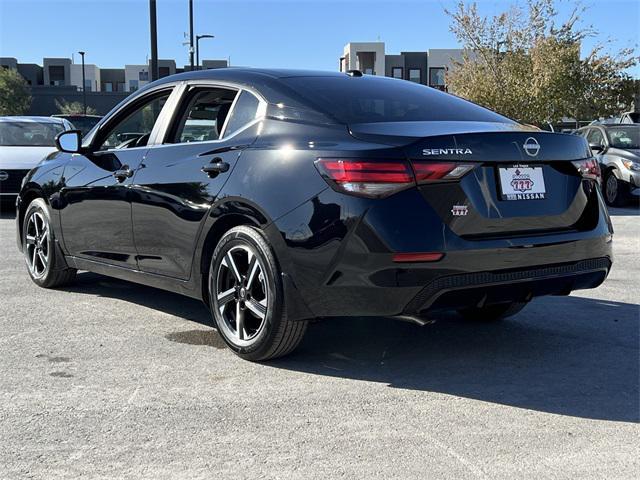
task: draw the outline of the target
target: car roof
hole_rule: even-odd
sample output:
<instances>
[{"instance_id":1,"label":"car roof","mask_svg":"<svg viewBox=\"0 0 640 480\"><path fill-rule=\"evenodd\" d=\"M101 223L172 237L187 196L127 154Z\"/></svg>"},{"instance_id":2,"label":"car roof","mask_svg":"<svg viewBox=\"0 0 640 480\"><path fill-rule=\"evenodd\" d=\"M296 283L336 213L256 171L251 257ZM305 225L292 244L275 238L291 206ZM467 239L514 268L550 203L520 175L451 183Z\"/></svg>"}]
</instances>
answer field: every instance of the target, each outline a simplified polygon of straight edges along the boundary
<instances>
[{"instance_id":1,"label":"car roof","mask_svg":"<svg viewBox=\"0 0 640 480\"><path fill-rule=\"evenodd\" d=\"M217 80L256 81L264 80L265 77L275 79L297 77L336 77L345 76L346 74L339 72L315 70L291 69L272 69L260 68L238 67L223 68L202 70L185 72L174 75L158 80L161 84L163 80L174 81L182 80L186 81L190 80L207 79Z\"/></svg>"},{"instance_id":2,"label":"car roof","mask_svg":"<svg viewBox=\"0 0 640 480\"><path fill-rule=\"evenodd\" d=\"M47 123L64 124L65 119L45 116L0 116L0 122L14 122L18 121L22 122L43 123Z\"/></svg>"}]
</instances>

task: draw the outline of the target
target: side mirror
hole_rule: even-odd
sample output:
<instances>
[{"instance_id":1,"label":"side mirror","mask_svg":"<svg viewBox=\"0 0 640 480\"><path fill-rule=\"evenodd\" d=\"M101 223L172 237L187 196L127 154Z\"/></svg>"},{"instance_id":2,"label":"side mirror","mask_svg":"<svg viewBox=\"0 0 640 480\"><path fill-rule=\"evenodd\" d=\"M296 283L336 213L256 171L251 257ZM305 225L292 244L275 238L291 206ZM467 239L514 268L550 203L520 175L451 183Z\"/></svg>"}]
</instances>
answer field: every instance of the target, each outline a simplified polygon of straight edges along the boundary
<instances>
[{"instance_id":1,"label":"side mirror","mask_svg":"<svg viewBox=\"0 0 640 480\"><path fill-rule=\"evenodd\" d=\"M55 144L58 150L62 152L73 153L79 153L81 148L81 132L78 130L69 130L61 133L56 136L55 140Z\"/></svg>"},{"instance_id":2,"label":"side mirror","mask_svg":"<svg viewBox=\"0 0 640 480\"><path fill-rule=\"evenodd\" d=\"M604 147L602 144L598 143L590 143L589 146L593 153L601 153L604 151Z\"/></svg>"}]
</instances>

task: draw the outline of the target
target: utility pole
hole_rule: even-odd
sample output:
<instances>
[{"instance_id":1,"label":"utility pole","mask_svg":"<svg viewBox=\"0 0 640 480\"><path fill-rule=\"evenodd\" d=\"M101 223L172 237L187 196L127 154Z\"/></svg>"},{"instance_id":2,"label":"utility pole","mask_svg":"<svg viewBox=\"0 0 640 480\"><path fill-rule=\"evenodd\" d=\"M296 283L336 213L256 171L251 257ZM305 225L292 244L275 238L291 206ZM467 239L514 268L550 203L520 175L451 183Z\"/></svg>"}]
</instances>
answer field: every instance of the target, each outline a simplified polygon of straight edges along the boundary
<instances>
[{"instance_id":1,"label":"utility pole","mask_svg":"<svg viewBox=\"0 0 640 480\"><path fill-rule=\"evenodd\" d=\"M189 51L190 65L192 72L194 69L194 40L193 17L193 0L189 0L189 33L190 37L189 46L190 44Z\"/></svg>"},{"instance_id":2,"label":"utility pole","mask_svg":"<svg viewBox=\"0 0 640 480\"><path fill-rule=\"evenodd\" d=\"M156 4L156 0L149 0L150 28L151 57L150 74L150 80L153 81L159 79L158 64L157 39L157 27Z\"/></svg>"},{"instance_id":3,"label":"utility pole","mask_svg":"<svg viewBox=\"0 0 640 480\"><path fill-rule=\"evenodd\" d=\"M83 102L83 112L85 116L87 113L86 90L85 71L85 53L86 52L82 51L77 52L81 55L82 65L82 80Z\"/></svg>"}]
</instances>

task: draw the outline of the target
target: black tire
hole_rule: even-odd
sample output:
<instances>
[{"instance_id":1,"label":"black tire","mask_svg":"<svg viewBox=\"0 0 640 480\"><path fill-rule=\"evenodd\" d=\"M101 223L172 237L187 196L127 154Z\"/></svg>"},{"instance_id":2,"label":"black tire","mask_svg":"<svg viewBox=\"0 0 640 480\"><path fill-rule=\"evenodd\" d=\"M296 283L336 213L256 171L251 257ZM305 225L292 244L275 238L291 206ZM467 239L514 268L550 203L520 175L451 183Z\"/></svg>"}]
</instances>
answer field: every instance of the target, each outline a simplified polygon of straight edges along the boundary
<instances>
[{"instance_id":1,"label":"black tire","mask_svg":"<svg viewBox=\"0 0 640 480\"><path fill-rule=\"evenodd\" d=\"M78 270L62 265L57 265L57 258L55 250L55 238L50 219L47 203L42 198L36 198L29 204L24 217L22 229L22 242L23 252L29 275L33 282L44 288L55 288L70 283L75 277Z\"/></svg>"},{"instance_id":2,"label":"black tire","mask_svg":"<svg viewBox=\"0 0 640 480\"><path fill-rule=\"evenodd\" d=\"M605 201L609 206L620 207L626 206L627 198L627 191L626 184L618 179L614 174L612 170L608 170L605 174L602 187Z\"/></svg>"},{"instance_id":3,"label":"black tire","mask_svg":"<svg viewBox=\"0 0 640 480\"><path fill-rule=\"evenodd\" d=\"M241 226L231 229L220 240L214 251L210 265L208 279L208 287L211 311L219 333L230 348L241 358L252 361L263 361L287 355L297 347L306 332L308 321L288 321L281 272L274 253L263 234L253 227Z\"/></svg>"},{"instance_id":4,"label":"black tire","mask_svg":"<svg viewBox=\"0 0 640 480\"><path fill-rule=\"evenodd\" d=\"M517 314L526 306L528 302L509 302L507 303L503 303L474 308L461 309L459 312L465 319L469 320L486 322L490 322L502 320Z\"/></svg>"}]
</instances>

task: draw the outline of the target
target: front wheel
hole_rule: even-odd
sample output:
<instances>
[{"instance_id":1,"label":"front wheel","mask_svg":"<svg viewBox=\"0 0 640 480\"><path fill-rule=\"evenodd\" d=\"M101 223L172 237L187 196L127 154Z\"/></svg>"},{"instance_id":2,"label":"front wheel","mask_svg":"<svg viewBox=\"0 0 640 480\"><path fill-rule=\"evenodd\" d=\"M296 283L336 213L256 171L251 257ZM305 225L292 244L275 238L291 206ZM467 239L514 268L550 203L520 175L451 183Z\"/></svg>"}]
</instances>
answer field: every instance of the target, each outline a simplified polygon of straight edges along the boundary
<instances>
[{"instance_id":1,"label":"front wheel","mask_svg":"<svg viewBox=\"0 0 640 480\"><path fill-rule=\"evenodd\" d=\"M55 245L55 237L52 229L47 205L43 199L35 198L28 207L23 222L22 242L23 252L29 274L34 283L45 288L54 288L71 282L76 275L77 270L56 264Z\"/></svg>"},{"instance_id":2,"label":"front wheel","mask_svg":"<svg viewBox=\"0 0 640 480\"><path fill-rule=\"evenodd\" d=\"M458 310L459 312L464 318L468 320L489 322L501 320L517 314L527 305L527 302L509 302L492 305L488 305L483 307L477 307Z\"/></svg>"},{"instance_id":3,"label":"front wheel","mask_svg":"<svg viewBox=\"0 0 640 480\"><path fill-rule=\"evenodd\" d=\"M624 206L626 202L625 190L625 186L614 174L611 170L606 173L604 180L604 195L606 203L611 206L619 207Z\"/></svg>"},{"instance_id":4,"label":"front wheel","mask_svg":"<svg viewBox=\"0 0 640 480\"><path fill-rule=\"evenodd\" d=\"M261 232L251 227L239 226L228 231L219 242L215 250L210 264L208 284L211 311L220 334L230 348L242 358L253 361L261 361L283 356L294 350L300 342L307 328L307 321L290 321L287 317L281 273L275 255Z\"/></svg>"}]
</instances>

